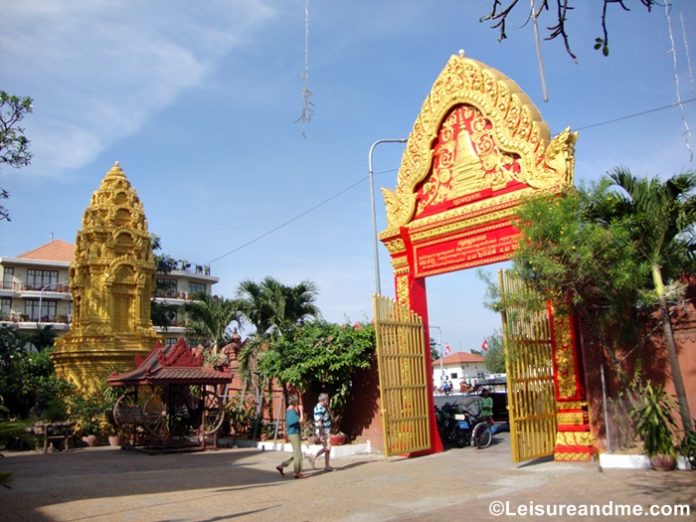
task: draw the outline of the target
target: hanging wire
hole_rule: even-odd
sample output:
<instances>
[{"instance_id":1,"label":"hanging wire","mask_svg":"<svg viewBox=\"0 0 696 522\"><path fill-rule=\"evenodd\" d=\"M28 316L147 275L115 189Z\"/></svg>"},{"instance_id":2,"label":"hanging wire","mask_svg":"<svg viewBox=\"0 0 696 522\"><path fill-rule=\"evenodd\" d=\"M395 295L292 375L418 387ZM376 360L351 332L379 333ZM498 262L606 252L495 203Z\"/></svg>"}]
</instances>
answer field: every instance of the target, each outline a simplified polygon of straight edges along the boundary
<instances>
[{"instance_id":1,"label":"hanging wire","mask_svg":"<svg viewBox=\"0 0 696 522\"><path fill-rule=\"evenodd\" d=\"M309 0L304 0L305 26L304 66L302 77L304 81L304 86L302 94L303 100L303 107L299 117L296 121L296 123L300 123L302 127L302 134L305 139L307 138L305 131L305 125L310 122L314 113L314 105L311 100L312 93L309 89L309 62L308 58L309 52Z\"/></svg>"},{"instance_id":2,"label":"hanging wire","mask_svg":"<svg viewBox=\"0 0 696 522\"><path fill-rule=\"evenodd\" d=\"M696 84L694 80L694 76L692 64L686 33L684 19L683 14L680 10L680 18L683 40L689 73L689 77L692 89L696 91Z\"/></svg>"},{"instance_id":3,"label":"hanging wire","mask_svg":"<svg viewBox=\"0 0 696 522\"><path fill-rule=\"evenodd\" d=\"M536 51L538 66L543 98L546 103L549 100L545 78L544 67L540 36L538 26L538 19L541 9L539 11L535 11L535 0L530 0L530 13L532 18L535 38Z\"/></svg>"},{"instance_id":4,"label":"hanging wire","mask_svg":"<svg viewBox=\"0 0 696 522\"><path fill-rule=\"evenodd\" d=\"M664 6L668 32L671 44L671 52L673 60L673 68L675 85L676 91L677 103L680 109L683 125L685 129L685 144L690 156L690 162L693 162L693 151L690 146L691 136L691 132L686 117L681 97L681 96L677 62L676 49L672 30L671 9L671 4L669 0L666 0Z\"/></svg>"}]
</instances>

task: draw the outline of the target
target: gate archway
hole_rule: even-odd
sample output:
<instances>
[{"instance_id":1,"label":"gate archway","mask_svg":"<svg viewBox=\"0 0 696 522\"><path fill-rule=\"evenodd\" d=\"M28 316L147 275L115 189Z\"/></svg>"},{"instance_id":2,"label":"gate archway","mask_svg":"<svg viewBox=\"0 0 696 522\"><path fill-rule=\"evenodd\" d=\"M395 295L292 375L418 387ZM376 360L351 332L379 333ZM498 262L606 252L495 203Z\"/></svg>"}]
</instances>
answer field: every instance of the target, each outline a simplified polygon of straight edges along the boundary
<instances>
[{"instance_id":1,"label":"gate archway","mask_svg":"<svg viewBox=\"0 0 696 522\"><path fill-rule=\"evenodd\" d=\"M425 280L430 276L509 260L520 234L512 220L515 210L526 197L537 194L559 194L573 182L575 133L567 129L551 139L549 131L538 110L513 81L498 71L478 61L467 58L461 53L451 57L426 98L410 133L400 166L395 191L382 189L387 210L387 227L379 236L389 251L394 272L396 300L423 318L425 347L430 344ZM590 445L583 390L580 382L575 348L567 343L563 348L555 346L557 339L572 339L570 318L555 325L556 333L550 335L556 404L549 407L558 421L558 427L545 428L556 458L585 459ZM428 380L430 451L442 451L442 446L435 424L433 402L432 364L429 355L423 352ZM559 395L559 375L573 401ZM521 413L513 410L510 417L514 420ZM380 368L380 381L387 379Z\"/></svg>"}]
</instances>

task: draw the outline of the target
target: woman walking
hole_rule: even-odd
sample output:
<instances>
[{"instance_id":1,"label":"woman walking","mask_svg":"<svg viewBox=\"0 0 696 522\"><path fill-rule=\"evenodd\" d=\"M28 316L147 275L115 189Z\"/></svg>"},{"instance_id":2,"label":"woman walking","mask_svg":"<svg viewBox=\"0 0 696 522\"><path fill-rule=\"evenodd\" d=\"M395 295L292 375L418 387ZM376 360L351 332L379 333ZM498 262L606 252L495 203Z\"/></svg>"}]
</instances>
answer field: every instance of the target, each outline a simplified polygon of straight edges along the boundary
<instances>
[{"instance_id":1,"label":"woman walking","mask_svg":"<svg viewBox=\"0 0 696 522\"><path fill-rule=\"evenodd\" d=\"M303 415L298 405L299 401L297 396L293 395L288 398L289 405L286 411L286 433L291 443L293 451L293 455L275 467L279 473L284 476L284 468L289 466L292 461L294 467L294 477L297 479L302 479L306 477L302 474L302 459L300 429Z\"/></svg>"}]
</instances>

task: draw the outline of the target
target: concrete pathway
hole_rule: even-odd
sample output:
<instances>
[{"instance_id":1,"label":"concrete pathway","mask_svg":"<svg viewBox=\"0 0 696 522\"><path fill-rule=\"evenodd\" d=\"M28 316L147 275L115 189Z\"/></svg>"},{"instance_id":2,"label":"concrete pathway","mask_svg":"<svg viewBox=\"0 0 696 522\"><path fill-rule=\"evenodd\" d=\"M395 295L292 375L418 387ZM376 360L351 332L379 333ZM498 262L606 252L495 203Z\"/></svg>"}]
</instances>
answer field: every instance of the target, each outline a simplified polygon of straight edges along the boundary
<instances>
[{"instance_id":1,"label":"concrete pathway","mask_svg":"<svg viewBox=\"0 0 696 522\"><path fill-rule=\"evenodd\" d=\"M519 511L549 504L635 504L647 509L651 504L687 504L692 514L688 516L637 517L632 515L587 517L563 516L556 520L696 520L696 472L600 471L596 464L574 464L546 461L517 466L510 462L509 433L496 435L496 444L484 450L465 448L413 459L383 457L367 455L334 459L335 472L306 470L307 480L293 480L291 472L282 478L274 468L287 454L247 448L227 449L202 453L151 455L105 447L50 454L10 454L0 461L0 471L14 471L13 490L0 489L0 520L15 521L239 521L323 521L442 520L542 519L522 515ZM493 501L500 502L518 516L492 516L489 509Z\"/></svg>"}]
</instances>

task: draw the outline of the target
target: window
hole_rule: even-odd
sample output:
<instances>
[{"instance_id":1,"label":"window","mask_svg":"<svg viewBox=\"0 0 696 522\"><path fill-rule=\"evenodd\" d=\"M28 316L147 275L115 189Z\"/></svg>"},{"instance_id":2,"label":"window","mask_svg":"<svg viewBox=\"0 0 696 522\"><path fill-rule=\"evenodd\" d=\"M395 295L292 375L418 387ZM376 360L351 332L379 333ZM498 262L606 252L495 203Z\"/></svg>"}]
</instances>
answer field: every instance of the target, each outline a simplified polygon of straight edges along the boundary
<instances>
[{"instance_id":1,"label":"window","mask_svg":"<svg viewBox=\"0 0 696 522\"><path fill-rule=\"evenodd\" d=\"M4 297L0 299L0 317L4 320L9 320L11 313L12 299Z\"/></svg>"},{"instance_id":2,"label":"window","mask_svg":"<svg viewBox=\"0 0 696 522\"><path fill-rule=\"evenodd\" d=\"M192 294L201 293L206 293L206 285L202 283L189 282L189 294L194 295Z\"/></svg>"},{"instance_id":3,"label":"window","mask_svg":"<svg viewBox=\"0 0 696 522\"><path fill-rule=\"evenodd\" d=\"M41 302L41 313L39 313L39 300L30 299L24 301L24 310L27 320L32 321L51 321L55 319L56 315L57 305L57 301L49 301L45 300Z\"/></svg>"},{"instance_id":4,"label":"window","mask_svg":"<svg viewBox=\"0 0 696 522\"><path fill-rule=\"evenodd\" d=\"M452 379L457 379L458 377L458 373L456 372L451 372L450 377Z\"/></svg>"},{"instance_id":5,"label":"window","mask_svg":"<svg viewBox=\"0 0 696 522\"><path fill-rule=\"evenodd\" d=\"M156 283L155 291L156 295L167 297L177 297L177 283L175 279L157 278Z\"/></svg>"},{"instance_id":6,"label":"window","mask_svg":"<svg viewBox=\"0 0 696 522\"><path fill-rule=\"evenodd\" d=\"M4 267L2 288L7 289L13 289L14 277L14 267Z\"/></svg>"},{"instance_id":7,"label":"window","mask_svg":"<svg viewBox=\"0 0 696 522\"><path fill-rule=\"evenodd\" d=\"M49 287L58 283L58 270L52 270L28 269L26 287L31 290L40 290L46 287Z\"/></svg>"},{"instance_id":8,"label":"window","mask_svg":"<svg viewBox=\"0 0 696 522\"><path fill-rule=\"evenodd\" d=\"M481 379L485 378L485 373L482 371L478 371L477 374L477 378Z\"/></svg>"},{"instance_id":9,"label":"window","mask_svg":"<svg viewBox=\"0 0 696 522\"><path fill-rule=\"evenodd\" d=\"M164 338L165 346L169 347L175 345L177 340L176 338Z\"/></svg>"}]
</instances>

